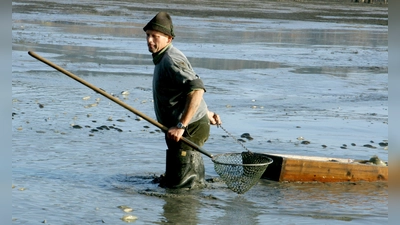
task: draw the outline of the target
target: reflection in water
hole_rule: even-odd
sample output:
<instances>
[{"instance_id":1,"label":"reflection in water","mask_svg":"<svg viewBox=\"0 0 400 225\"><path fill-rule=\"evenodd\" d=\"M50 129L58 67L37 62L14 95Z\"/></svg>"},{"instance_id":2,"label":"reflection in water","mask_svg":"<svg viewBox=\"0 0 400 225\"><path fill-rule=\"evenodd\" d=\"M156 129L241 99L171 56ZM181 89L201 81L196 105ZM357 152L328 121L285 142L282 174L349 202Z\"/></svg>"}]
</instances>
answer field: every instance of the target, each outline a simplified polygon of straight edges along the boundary
<instances>
[{"instance_id":1,"label":"reflection in water","mask_svg":"<svg viewBox=\"0 0 400 225\"><path fill-rule=\"evenodd\" d=\"M352 73L360 73L360 71L366 71L366 73L379 74L383 74L388 72L388 68L386 67L375 67L377 66L369 67L348 67L350 66L344 67L324 67L320 66L322 67L299 67L291 70L290 72L301 74L325 74L334 76L339 77L347 77Z\"/></svg>"},{"instance_id":2,"label":"reflection in water","mask_svg":"<svg viewBox=\"0 0 400 225\"><path fill-rule=\"evenodd\" d=\"M163 207L164 212L162 214L165 218L165 223L174 224L198 224L197 212L199 209L199 199L194 196L187 196L181 195L183 196L169 197L165 198L165 203Z\"/></svg>"},{"instance_id":3,"label":"reflection in water","mask_svg":"<svg viewBox=\"0 0 400 225\"><path fill-rule=\"evenodd\" d=\"M193 67L200 67L209 69L214 70L229 70L250 69L254 69L277 68L288 67L281 64L282 63L263 61L252 60L234 59L229 59L207 58L193 58L189 57L189 59Z\"/></svg>"},{"instance_id":4,"label":"reflection in water","mask_svg":"<svg viewBox=\"0 0 400 225\"><path fill-rule=\"evenodd\" d=\"M263 209L266 210L278 211L280 214L317 219L323 223L323 220L328 221L359 221L366 220L370 221L375 220L376 224L383 224L387 222L388 186L388 182L354 182L332 183L295 183L291 182L287 183L283 183L261 180L259 185L255 189L266 190L270 190L269 194L261 192L255 192L255 199L264 199L270 203ZM372 219L368 213L372 208L381 212L374 215Z\"/></svg>"},{"instance_id":5,"label":"reflection in water","mask_svg":"<svg viewBox=\"0 0 400 225\"><path fill-rule=\"evenodd\" d=\"M196 196L197 191L190 191L190 195L186 189L166 189L159 187L157 183L153 182L155 177L153 176L144 176L121 174L111 177L107 180L114 189L133 195L138 193L144 196L151 196L161 198L166 202L164 203L162 216L165 218L160 219L160 223L185 224L198 224L197 212L200 208L199 199L197 195Z\"/></svg>"},{"instance_id":6,"label":"reflection in water","mask_svg":"<svg viewBox=\"0 0 400 225\"><path fill-rule=\"evenodd\" d=\"M259 215L259 211L254 207L252 202L248 201L244 196L238 195L235 197L230 201L228 201L225 207L223 207L225 213L220 219L219 217L219 221L224 221L224 224L244 224L249 225L254 224L258 224L257 216Z\"/></svg>"}]
</instances>

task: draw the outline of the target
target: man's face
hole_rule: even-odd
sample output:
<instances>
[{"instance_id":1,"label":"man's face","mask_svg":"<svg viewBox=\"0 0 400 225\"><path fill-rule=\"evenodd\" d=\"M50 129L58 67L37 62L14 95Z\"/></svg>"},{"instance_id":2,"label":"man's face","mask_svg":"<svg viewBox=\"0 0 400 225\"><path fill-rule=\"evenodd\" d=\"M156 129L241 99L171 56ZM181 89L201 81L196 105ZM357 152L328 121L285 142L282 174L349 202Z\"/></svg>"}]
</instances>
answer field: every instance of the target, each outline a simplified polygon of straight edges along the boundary
<instances>
[{"instance_id":1,"label":"man's face","mask_svg":"<svg viewBox=\"0 0 400 225\"><path fill-rule=\"evenodd\" d=\"M160 32L152 30L147 30L146 33L147 37L146 37L148 48L151 53L155 53L158 52L166 46L172 41L172 37Z\"/></svg>"}]
</instances>

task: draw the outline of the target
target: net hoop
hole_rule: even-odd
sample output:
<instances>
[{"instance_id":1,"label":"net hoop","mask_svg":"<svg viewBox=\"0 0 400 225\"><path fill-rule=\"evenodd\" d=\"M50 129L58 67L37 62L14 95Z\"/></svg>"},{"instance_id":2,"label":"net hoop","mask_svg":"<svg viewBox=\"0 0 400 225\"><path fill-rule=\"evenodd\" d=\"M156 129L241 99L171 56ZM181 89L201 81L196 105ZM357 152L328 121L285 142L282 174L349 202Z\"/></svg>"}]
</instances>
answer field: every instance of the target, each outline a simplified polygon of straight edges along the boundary
<instances>
[{"instance_id":1,"label":"net hoop","mask_svg":"<svg viewBox=\"0 0 400 225\"><path fill-rule=\"evenodd\" d=\"M213 162L217 164L225 165L236 166L251 166L249 167L254 166L266 166L270 164L271 163L272 163L272 161L270 162L265 163L253 164L244 164L232 163L228 163L220 162L216 160L212 159ZM215 155L214 157L216 157Z\"/></svg>"},{"instance_id":2,"label":"net hoop","mask_svg":"<svg viewBox=\"0 0 400 225\"><path fill-rule=\"evenodd\" d=\"M223 165L240 166L266 166L272 163L273 161L272 159L263 154L250 152L249 154L253 154L259 156L259 157L264 159L267 160L266 162L262 163L250 163L252 164L246 163L241 163L233 162L235 163L229 162L224 162L219 158L223 157L227 157L239 155L243 154L241 153L226 153L220 154L213 156L212 161L214 163Z\"/></svg>"}]
</instances>

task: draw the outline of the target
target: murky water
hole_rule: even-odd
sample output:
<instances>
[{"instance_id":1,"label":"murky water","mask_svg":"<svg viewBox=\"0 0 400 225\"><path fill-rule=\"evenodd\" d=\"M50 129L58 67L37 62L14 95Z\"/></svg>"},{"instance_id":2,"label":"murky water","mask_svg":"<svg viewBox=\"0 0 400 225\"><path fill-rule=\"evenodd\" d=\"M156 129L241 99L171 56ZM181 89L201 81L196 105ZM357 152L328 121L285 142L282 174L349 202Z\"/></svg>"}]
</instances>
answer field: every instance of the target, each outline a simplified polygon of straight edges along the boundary
<instances>
[{"instance_id":1,"label":"murky water","mask_svg":"<svg viewBox=\"0 0 400 225\"><path fill-rule=\"evenodd\" d=\"M125 1L26 1L13 1L13 21L12 84L13 96L12 165L13 177L13 224L33 224L43 222L50 224L125 224L121 219L126 214L137 216L136 224L182 223L187 224L332 224L387 224L388 208L388 187L386 183L346 183L342 184L282 183L264 180L243 195L237 195L220 182L212 183L205 190L177 193L165 190L152 183L153 177L164 173L166 148L161 131L143 120L139 121L135 115L28 55L28 50L35 52L99 87L119 97L133 107L154 118L151 89L153 65L147 49L142 28L160 9L168 9L172 15L177 36L173 44L186 54L207 86L206 100L210 109L221 114L225 128L239 139L242 133L250 133L254 140L244 143L252 152L275 153L362 159L377 155L384 160L388 160L388 151L377 143L388 139L388 76L387 7L352 4L342 5L336 3L332 5L266 1L233 2L229 4L204 1L199 2L145 3ZM227 137L223 130L213 127L210 138L204 147L213 154L243 151L242 147ZM207 178L217 177L210 159L204 156ZM126 213L119 208L122 204L133 208L133 212ZM296 139L301 136L310 141L310 145L303 145ZM363 144L371 144L377 148L365 148ZM131 93L126 96L119 94L125 90ZM83 128L72 128L76 124Z\"/></svg>"}]
</instances>

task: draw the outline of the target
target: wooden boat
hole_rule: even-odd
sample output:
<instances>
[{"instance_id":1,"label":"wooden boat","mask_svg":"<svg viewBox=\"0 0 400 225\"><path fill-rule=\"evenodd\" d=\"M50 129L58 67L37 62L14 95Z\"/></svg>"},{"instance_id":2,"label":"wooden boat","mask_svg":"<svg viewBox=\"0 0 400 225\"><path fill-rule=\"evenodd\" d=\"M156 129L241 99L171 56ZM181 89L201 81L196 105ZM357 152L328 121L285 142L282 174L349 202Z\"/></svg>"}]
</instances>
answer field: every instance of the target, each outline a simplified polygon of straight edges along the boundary
<instances>
[{"instance_id":1,"label":"wooden boat","mask_svg":"<svg viewBox=\"0 0 400 225\"><path fill-rule=\"evenodd\" d=\"M366 160L352 160L340 158L317 157L279 154L265 154L274 160L268 167L261 178L282 182L337 182L378 181L388 181L388 165L382 165L368 164Z\"/></svg>"}]
</instances>

